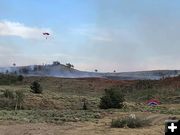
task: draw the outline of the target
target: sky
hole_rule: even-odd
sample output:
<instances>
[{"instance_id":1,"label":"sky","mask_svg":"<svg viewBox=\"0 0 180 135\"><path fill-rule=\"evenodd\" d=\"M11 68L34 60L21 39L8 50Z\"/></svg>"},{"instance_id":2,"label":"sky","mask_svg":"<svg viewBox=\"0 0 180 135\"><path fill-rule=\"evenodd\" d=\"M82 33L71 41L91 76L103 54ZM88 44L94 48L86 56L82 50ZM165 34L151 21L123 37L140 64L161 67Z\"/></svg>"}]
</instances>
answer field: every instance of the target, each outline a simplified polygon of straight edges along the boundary
<instances>
[{"instance_id":1,"label":"sky","mask_svg":"<svg viewBox=\"0 0 180 135\"><path fill-rule=\"evenodd\" d=\"M64 64L69 62L73 64L76 69L87 71L93 71L96 69L101 72L112 72L115 70L118 72L131 71L152 70L175 69L180 69L180 64L179 60L180 54L180 0L169 1L171 0L0 0L0 66L11 66L15 62L17 66L39 64L48 64L54 61L59 61ZM42 32L47 32L51 34L47 39L43 36Z\"/></svg>"}]
</instances>

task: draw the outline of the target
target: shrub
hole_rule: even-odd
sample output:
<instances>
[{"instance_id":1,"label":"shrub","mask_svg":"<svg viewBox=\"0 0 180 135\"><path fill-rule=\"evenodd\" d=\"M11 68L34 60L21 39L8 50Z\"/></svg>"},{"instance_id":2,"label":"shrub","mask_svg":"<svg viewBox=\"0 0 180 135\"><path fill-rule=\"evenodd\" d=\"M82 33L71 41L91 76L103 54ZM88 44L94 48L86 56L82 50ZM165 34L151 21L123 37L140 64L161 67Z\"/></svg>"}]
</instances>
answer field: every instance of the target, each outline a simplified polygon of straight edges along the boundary
<instances>
[{"instance_id":1,"label":"shrub","mask_svg":"<svg viewBox=\"0 0 180 135\"><path fill-rule=\"evenodd\" d=\"M74 68L74 65L70 64L71 63L66 63L66 67L70 68Z\"/></svg>"},{"instance_id":2,"label":"shrub","mask_svg":"<svg viewBox=\"0 0 180 135\"><path fill-rule=\"evenodd\" d=\"M32 91L31 92L38 94L42 93L42 89L43 90L40 84L36 81L35 81L33 82L32 82L30 87Z\"/></svg>"},{"instance_id":3,"label":"shrub","mask_svg":"<svg viewBox=\"0 0 180 135\"><path fill-rule=\"evenodd\" d=\"M83 110L87 110L88 108L87 107L87 103L85 101L83 104Z\"/></svg>"},{"instance_id":4,"label":"shrub","mask_svg":"<svg viewBox=\"0 0 180 135\"><path fill-rule=\"evenodd\" d=\"M23 81L24 77L25 76L19 75L17 78L18 81Z\"/></svg>"},{"instance_id":5,"label":"shrub","mask_svg":"<svg viewBox=\"0 0 180 135\"><path fill-rule=\"evenodd\" d=\"M17 76L16 75L8 74L0 74L0 85L8 85L13 84L17 82Z\"/></svg>"},{"instance_id":6,"label":"shrub","mask_svg":"<svg viewBox=\"0 0 180 135\"><path fill-rule=\"evenodd\" d=\"M14 110L18 109L22 109L22 107L24 100L24 95L23 91L19 90L15 92L9 90L5 90L3 94L5 98L1 98L0 103L1 101L0 108L7 109L16 109Z\"/></svg>"},{"instance_id":7,"label":"shrub","mask_svg":"<svg viewBox=\"0 0 180 135\"><path fill-rule=\"evenodd\" d=\"M100 106L98 106L102 109L115 108L121 108L123 107L124 97L125 96L121 93L122 92L117 90L117 89L110 88L112 89L105 89L105 95L101 97L100 104Z\"/></svg>"},{"instance_id":8,"label":"shrub","mask_svg":"<svg viewBox=\"0 0 180 135\"><path fill-rule=\"evenodd\" d=\"M133 128L137 128L147 126L149 125L149 120L140 118L136 117L138 118L127 117L125 117L121 119L119 118L115 120L112 120L111 125L111 127L116 128L122 128L126 127Z\"/></svg>"},{"instance_id":9,"label":"shrub","mask_svg":"<svg viewBox=\"0 0 180 135\"><path fill-rule=\"evenodd\" d=\"M142 89L140 90L145 89L152 89L155 85L154 81L150 80L140 80L136 83L135 88L138 89Z\"/></svg>"},{"instance_id":10,"label":"shrub","mask_svg":"<svg viewBox=\"0 0 180 135\"><path fill-rule=\"evenodd\" d=\"M6 89L3 93L4 98L1 98L1 100L0 103L1 101L0 108L3 109L14 109L15 103L15 93L14 92L7 89L7 91Z\"/></svg>"},{"instance_id":11,"label":"shrub","mask_svg":"<svg viewBox=\"0 0 180 135\"><path fill-rule=\"evenodd\" d=\"M14 99L14 95L13 91L9 91L11 90L6 89L3 94L4 96L5 97L9 99Z\"/></svg>"},{"instance_id":12,"label":"shrub","mask_svg":"<svg viewBox=\"0 0 180 135\"><path fill-rule=\"evenodd\" d=\"M21 90L17 91L16 92L16 102L15 111L17 108L21 109L24 101L24 92Z\"/></svg>"}]
</instances>

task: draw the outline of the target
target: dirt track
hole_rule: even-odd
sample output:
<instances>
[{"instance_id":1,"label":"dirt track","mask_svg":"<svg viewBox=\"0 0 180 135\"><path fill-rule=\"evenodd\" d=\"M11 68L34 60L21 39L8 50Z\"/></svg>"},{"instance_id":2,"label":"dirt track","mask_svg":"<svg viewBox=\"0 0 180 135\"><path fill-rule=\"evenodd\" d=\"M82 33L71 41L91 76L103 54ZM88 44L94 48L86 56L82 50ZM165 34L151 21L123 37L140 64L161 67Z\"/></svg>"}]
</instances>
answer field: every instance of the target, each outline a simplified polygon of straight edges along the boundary
<instances>
[{"instance_id":1,"label":"dirt track","mask_svg":"<svg viewBox=\"0 0 180 135\"><path fill-rule=\"evenodd\" d=\"M96 122L73 122L67 123L60 125L42 123L32 124L6 124L0 125L0 135L160 135L164 134L164 126L163 122L165 118L166 120L168 116L155 114L148 117L153 120L153 126L149 126L149 127L135 129L123 128L110 128L110 126L111 118L106 118L102 119L95 123ZM158 122L162 121L161 122L161 123Z\"/></svg>"},{"instance_id":2,"label":"dirt track","mask_svg":"<svg viewBox=\"0 0 180 135\"><path fill-rule=\"evenodd\" d=\"M92 123L70 123L67 125L59 125L59 126L51 124L46 124L40 123L42 124L25 124L7 125L1 125L0 128L0 134L3 135L105 135L103 134L110 135L120 135L118 134L125 135L162 135L164 130L164 126L163 125L159 126L154 126L145 128L135 129L119 129L111 128L107 125L104 125Z\"/></svg>"}]
</instances>

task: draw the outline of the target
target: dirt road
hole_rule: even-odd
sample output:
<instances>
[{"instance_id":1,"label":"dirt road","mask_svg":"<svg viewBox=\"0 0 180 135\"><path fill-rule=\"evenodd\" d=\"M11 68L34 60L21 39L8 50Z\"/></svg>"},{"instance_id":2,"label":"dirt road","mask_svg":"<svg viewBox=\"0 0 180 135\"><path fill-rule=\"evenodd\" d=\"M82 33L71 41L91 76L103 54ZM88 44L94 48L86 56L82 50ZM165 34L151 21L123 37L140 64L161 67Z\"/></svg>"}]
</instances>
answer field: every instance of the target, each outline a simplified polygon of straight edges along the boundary
<instances>
[{"instance_id":1,"label":"dirt road","mask_svg":"<svg viewBox=\"0 0 180 135\"><path fill-rule=\"evenodd\" d=\"M163 135L164 131L164 125L162 124L155 124L155 122L153 126L151 126L143 128L134 129L124 128L110 128L110 125L111 119L107 118L104 118L95 123L96 122L73 122L67 123L60 125L50 124L44 123L30 124L6 124L0 125L0 135ZM153 116L149 118L154 118L158 116ZM163 118L165 117L163 116L162 116ZM160 119L160 117L157 118Z\"/></svg>"}]
</instances>

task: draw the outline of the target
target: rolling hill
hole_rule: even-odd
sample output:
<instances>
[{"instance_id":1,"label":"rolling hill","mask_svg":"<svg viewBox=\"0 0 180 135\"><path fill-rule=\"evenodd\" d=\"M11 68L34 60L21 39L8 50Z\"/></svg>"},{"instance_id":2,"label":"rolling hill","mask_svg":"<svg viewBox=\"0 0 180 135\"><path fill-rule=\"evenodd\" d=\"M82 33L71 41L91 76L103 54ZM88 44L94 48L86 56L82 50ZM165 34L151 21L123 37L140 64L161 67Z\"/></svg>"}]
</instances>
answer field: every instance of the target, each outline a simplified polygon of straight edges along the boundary
<instances>
[{"instance_id":1,"label":"rolling hill","mask_svg":"<svg viewBox=\"0 0 180 135\"><path fill-rule=\"evenodd\" d=\"M180 70L161 70L143 71L128 72L110 73L100 73L94 72L80 71L76 69L72 68L62 64L53 64L51 65L31 65L27 66L11 67L1 67L0 69L0 73L11 73L22 74L26 76L50 76L54 77L73 78L78 78L91 77L104 78L116 80L141 80L145 79L156 80L163 78L170 77L174 77L180 75Z\"/></svg>"}]
</instances>

